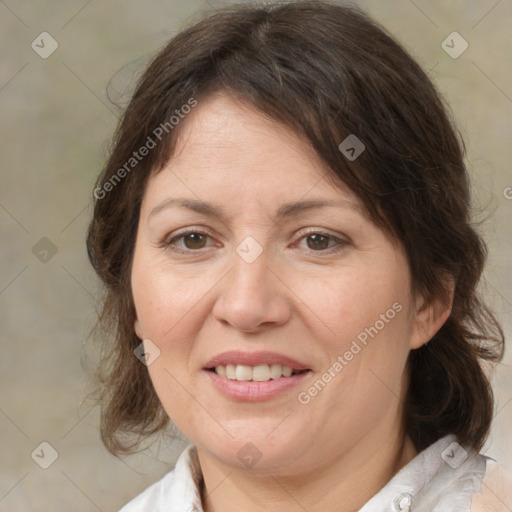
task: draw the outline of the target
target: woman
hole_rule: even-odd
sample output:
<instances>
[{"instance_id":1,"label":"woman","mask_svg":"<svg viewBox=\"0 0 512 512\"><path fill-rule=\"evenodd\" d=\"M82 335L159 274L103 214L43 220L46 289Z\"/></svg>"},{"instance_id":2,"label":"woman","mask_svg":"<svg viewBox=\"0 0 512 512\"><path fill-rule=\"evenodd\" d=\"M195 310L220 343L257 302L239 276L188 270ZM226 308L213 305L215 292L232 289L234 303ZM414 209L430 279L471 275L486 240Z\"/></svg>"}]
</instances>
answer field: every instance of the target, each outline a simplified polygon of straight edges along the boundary
<instances>
[{"instance_id":1,"label":"woman","mask_svg":"<svg viewBox=\"0 0 512 512\"><path fill-rule=\"evenodd\" d=\"M422 70L394 40L358 10L322 2L298 2L269 7L236 7L213 15L176 36L146 69L118 128L111 155L94 191L95 208L87 239L91 262L107 288L102 319L117 330L105 368L105 402L102 415L102 440L115 455L135 448L143 437L162 430L170 419L191 442L172 471L124 507L122 512L141 511L321 510L352 511L469 511L498 500L483 494L492 463L479 452L488 434L493 412L492 392L481 363L500 361L503 345L502 329L475 291L485 261L485 245L471 225L468 177L463 162L463 148L435 89Z\"/></svg>"}]
</instances>

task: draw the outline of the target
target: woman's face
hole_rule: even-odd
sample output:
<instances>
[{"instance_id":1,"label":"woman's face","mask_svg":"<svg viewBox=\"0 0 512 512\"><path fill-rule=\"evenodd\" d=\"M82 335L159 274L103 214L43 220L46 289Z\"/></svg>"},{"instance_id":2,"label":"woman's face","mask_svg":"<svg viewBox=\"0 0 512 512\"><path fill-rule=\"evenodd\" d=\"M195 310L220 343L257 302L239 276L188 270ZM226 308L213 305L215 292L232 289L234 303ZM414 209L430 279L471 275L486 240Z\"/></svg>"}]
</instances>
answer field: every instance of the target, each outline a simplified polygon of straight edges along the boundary
<instances>
[{"instance_id":1,"label":"woman's face","mask_svg":"<svg viewBox=\"0 0 512 512\"><path fill-rule=\"evenodd\" d=\"M419 301L410 294L411 282L405 255L367 218L357 197L346 188L334 187L326 178L326 169L308 145L290 130L221 94L202 100L184 121L177 151L164 170L150 178L143 198L132 271L132 287L137 316L135 328L150 355L148 369L156 392L170 418L198 448L200 456L236 467L256 465L261 469L289 471L318 467L330 458L348 455L358 446L360 459L397 436L401 427L402 398L407 384L404 370L409 349L422 345L434 334L423 324Z\"/></svg>"}]
</instances>

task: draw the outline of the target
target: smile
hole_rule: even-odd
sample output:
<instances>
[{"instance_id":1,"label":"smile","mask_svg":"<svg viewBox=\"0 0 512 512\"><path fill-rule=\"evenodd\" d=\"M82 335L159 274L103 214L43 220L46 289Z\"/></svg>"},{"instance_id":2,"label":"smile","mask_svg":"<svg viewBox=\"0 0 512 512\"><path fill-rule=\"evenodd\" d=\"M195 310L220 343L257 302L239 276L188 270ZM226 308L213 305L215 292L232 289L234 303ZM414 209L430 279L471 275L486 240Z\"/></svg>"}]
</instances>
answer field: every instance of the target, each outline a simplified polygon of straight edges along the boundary
<instances>
[{"instance_id":1,"label":"smile","mask_svg":"<svg viewBox=\"0 0 512 512\"><path fill-rule=\"evenodd\" d=\"M247 401L251 402L268 400L284 393L299 385L306 378L313 373L307 365L285 355L267 351L261 352L229 351L218 355L206 363L203 369L211 384L226 397L239 401Z\"/></svg>"},{"instance_id":2,"label":"smile","mask_svg":"<svg viewBox=\"0 0 512 512\"><path fill-rule=\"evenodd\" d=\"M291 367L279 364L262 364L253 366L238 364L229 364L225 366L221 365L217 366L213 369L215 373L230 380L264 382L292 376L301 373L306 370L293 370Z\"/></svg>"}]
</instances>

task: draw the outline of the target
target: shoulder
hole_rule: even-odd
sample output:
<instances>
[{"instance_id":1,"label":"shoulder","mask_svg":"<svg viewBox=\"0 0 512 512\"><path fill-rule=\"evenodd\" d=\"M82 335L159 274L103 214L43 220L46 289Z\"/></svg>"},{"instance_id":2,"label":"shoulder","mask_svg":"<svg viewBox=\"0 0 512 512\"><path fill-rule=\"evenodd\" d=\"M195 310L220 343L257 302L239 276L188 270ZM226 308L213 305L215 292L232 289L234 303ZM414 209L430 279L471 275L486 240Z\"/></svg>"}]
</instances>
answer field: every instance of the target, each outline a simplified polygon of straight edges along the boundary
<instances>
[{"instance_id":1,"label":"shoulder","mask_svg":"<svg viewBox=\"0 0 512 512\"><path fill-rule=\"evenodd\" d=\"M200 493L201 475L196 450L193 445L189 445L181 454L178 459L174 468L158 481L153 484L120 509L120 512L162 512L165 510L190 510L195 506L200 510L197 506L200 502Z\"/></svg>"},{"instance_id":2,"label":"shoulder","mask_svg":"<svg viewBox=\"0 0 512 512\"><path fill-rule=\"evenodd\" d=\"M486 473L479 493L475 494L472 503L471 512L510 512L512 509L512 472L508 471L498 464L492 459L488 457Z\"/></svg>"},{"instance_id":3,"label":"shoulder","mask_svg":"<svg viewBox=\"0 0 512 512\"><path fill-rule=\"evenodd\" d=\"M159 510L159 505L161 501L162 494L164 494L166 489L171 488L175 477L175 471L174 469L169 472L161 479L150 486L124 506L120 510L119 512L151 512Z\"/></svg>"}]
</instances>

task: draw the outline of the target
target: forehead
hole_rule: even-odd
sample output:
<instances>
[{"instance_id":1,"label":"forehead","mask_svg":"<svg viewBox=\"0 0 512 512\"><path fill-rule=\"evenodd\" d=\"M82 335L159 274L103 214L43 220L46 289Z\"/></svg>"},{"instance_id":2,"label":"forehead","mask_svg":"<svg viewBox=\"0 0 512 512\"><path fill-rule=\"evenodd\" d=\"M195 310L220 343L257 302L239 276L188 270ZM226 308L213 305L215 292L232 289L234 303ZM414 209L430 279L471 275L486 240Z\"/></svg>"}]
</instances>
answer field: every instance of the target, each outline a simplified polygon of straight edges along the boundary
<instances>
[{"instance_id":1,"label":"forehead","mask_svg":"<svg viewBox=\"0 0 512 512\"><path fill-rule=\"evenodd\" d=\"M267 116L248 103L233 100L224 93L219 93L200 101L197 108L186 118L178 139L175 154L172 160L175 165L181 158L197 157L214 158L216 165L233 162L248 163L248 158L253 162L253 166L245 165L256 169L261 162L270 167L272 162L280 163L287 158L307 164L309 169L319 171L324 170L320 160L307 141L283 124Z\"/></svg>"},{"instance_id":2,"label":"forehead","mask_svg":"<svg viewBox=\"0 0 512 512\"><path fill-rule=\"evenodd\" d=\"M148 195L157 199L174 189L194 195L204 198L205 193L209 196L231 197L248 201L252 199L267 200L281 197L289 200L321 196L334 199L342 197L355 203L361 204L353 192L341 182L335 186L332 181L333 171L327 167L305 138L283 124L267 116L249 104L234 100L224 93L219 93L200 100L197 107L183 119L173 154L163 170L152 176L148 185Z\"/></svg>"}]
</instances>

